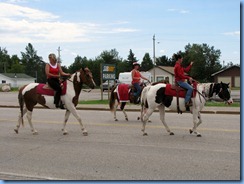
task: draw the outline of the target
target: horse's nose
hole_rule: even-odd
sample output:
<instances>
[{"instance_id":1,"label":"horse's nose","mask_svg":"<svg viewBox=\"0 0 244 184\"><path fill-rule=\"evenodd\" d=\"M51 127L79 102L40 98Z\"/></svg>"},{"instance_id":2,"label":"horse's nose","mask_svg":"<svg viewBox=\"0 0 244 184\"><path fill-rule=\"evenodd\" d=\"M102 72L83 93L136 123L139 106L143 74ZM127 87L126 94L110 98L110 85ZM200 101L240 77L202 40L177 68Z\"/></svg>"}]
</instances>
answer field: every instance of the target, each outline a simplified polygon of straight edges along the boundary
<instances>
[{"instance_id":1,"label":"horse's nose","mask_svg":"<svg viewBox=\"0 0 244 184\"><path fill-rule=\"evenodd\" d=\"M232 101L234 100L230 99L226 102L230 105L234 102Z\"/></svg>"}]
</instances>

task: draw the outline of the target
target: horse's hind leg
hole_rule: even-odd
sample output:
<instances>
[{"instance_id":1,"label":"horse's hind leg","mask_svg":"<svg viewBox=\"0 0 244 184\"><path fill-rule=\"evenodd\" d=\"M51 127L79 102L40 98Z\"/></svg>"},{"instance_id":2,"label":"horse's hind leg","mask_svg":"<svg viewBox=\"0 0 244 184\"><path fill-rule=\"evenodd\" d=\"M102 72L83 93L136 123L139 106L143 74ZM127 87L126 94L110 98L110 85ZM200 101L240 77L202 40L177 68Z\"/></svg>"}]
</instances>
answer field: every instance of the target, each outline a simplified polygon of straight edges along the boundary
<instances>
[{"instance_id":1,"label":"horse's hind leg","mask_svg":"<svg viewBox=\"0 0 244 184\"><path fill-rule=\"evenodd\" d=\"M125 120L128 121L128 117L126 112L125 109L126 102L122 102L121 105L120 109L121 109L125 117Z\"/></svg>"},{"instance_id":2,"label":"horse's hind leg","mask_svg":"<svg viewBox=\"0 0 244 184\"><path fill-rule=\"evenodd\" d=\"M75 107L72 108L68 110L74 115L74 116L78 121L80 123L81 129L83 133L84 136L87 136L88 134L87 130L85 128L82 123L82 121L78 114L77 113L76 109L75 108Z\"/></svg>"},{"instance_id":3,"label":"horse's hind leg","mask_svg":"<svg viewBox=\"0 0 244 184\"><path fill-rule=\"evenodd\" d=\"M116 114L117 109L119 104L117 101L118 100L115 100L113 112L114 114L114 120L117 121L118 121Z\"/></svg>"},{"instance_id":4,"label":"horse's hind leg","mask_svg":"<svg viewBox=\"0 0 244 184\"><path fill-rule=\"evenodd\" d=\"M27 118L31 128L31 130L33 134L33 135L37 135L38 133L34 128L32 122L32 111L27 110Z\"/></svg>"},{"instance_id":5,"label":"horse's hind leg","mask_svg":"<svg viewBox=\"0 0 244 184\"><path fill-rule=\"evenodd\" d=\"M21 122L24 127L23 117L27 111L27 110L25 107L23 110L23 116L22 116L20 111L18 118L18 122L15 129L13 130L18 134L19 129L21 124Z\"/></svg>"},{"instance_id":6,"label":"horse's hind leg","mask_svg":"<svg viewBox=\"0 0 244 184\"><path fill-rule=\"evenodd\" d=\"M173 131L172 133L165 121L165 106L159 106L158 109L159 109L160 119L165 127L166 131L169 132L170 135L174 135Z\"/></svg>"},{"instance_id":7,"label":"horse's hind leg","mask_svg":"<svg viewBox=\"0 0 244 184\"><path fill-rule=\"evenodd\" d=\"M66 110L65 115L63 126L62 131L63 131L63 135L67 135L68 133L66 129L65 130L66 124L70 115L70 111L68 110Z\"/></svg>"},{"instance_id":8,"label":"horse's hind leg","mask_svg":"<svg viewBox=\"0 0 244 184\"><path fill-rule=\"evenodd\" d=\"M142 122L142 128L143 136L144 136L148 135L145 130L146 123L153 112L154 110L154 108L149 108L144 115L142 119L143 124Z\"/></svg>"}]
</instances>

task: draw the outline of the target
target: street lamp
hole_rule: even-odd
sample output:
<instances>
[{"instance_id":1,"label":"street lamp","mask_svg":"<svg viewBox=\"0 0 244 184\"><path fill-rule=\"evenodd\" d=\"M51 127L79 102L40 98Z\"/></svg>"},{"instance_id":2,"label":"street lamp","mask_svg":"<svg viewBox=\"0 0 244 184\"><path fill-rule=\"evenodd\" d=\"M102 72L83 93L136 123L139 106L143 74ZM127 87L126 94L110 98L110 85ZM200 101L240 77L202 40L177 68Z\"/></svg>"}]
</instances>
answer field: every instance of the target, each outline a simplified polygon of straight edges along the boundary
<instances>
[{"instance_id":1,"label":"street lamp","mask_svg":"<svg viewBox=\"0 0 244 184\"><path fill-rule=\"evenodd\" d=\"M154 64L153 71L153 82L155 82L155 68L156 64L155 57L155 33L153 36L153 66Z\"/></svg>"}]
</instances>

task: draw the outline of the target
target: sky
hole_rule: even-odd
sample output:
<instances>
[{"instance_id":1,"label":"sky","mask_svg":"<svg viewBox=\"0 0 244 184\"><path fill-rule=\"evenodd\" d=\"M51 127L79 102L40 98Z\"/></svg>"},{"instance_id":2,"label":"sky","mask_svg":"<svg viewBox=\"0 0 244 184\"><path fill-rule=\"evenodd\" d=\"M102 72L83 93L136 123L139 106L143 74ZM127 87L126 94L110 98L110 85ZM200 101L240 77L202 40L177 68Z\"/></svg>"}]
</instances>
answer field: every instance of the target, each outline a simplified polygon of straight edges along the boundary
<instances>
[{"instance_id":1,"label":"sky","mask_svg":"<svg viewBox=\"0 0 244 184\"><path fill-rule=\"evenodd\" d=\"M48 62L48 54L51 53L58 55L58 49L60 46L61 52L62 65L70 66L74 61L74 58L78 55L82 57L86 56L89 59L93 59L100 55L104 50L116 49L119 53L120 58L127 59L131 48L136 57L140 63L143 57L148 52L153 59L153 35L155 35L155 56L159 57L163 55L170 57L175 53L179 51L184 51L187 44L201 44L205 43L217 50L221 50L220 64L226 63L240 64L240 7L241 1L235 0L67 0L0 0L0 48L6 48L10 56L16 54L21 58L21 52L25 52L25 47L31 42L38 55L42 57L45 62Z\"/></svg>"}]
</instances>

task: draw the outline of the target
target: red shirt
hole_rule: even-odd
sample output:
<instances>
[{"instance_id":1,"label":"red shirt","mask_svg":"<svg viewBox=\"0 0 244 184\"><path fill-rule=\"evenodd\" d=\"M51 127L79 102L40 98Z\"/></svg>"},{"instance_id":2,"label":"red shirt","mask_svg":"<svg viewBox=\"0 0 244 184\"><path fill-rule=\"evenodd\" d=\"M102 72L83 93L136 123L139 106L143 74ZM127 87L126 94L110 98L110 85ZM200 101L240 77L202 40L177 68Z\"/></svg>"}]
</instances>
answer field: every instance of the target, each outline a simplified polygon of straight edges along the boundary
<instances>
[{"instance_id":1,"label":"red shirt","mask_svg":"<svg viewBox=\"0 0 244 184\"><path fill-rule=\"evenodd\" d=\"M140 81L141 75L139 71L138 70L134 70L134 77L132 79L132 84L137 83L141 82ZM134 78L139 78L137 79Z\"/></svg>"},{"instance_id":2,"label":"red shirt","mask_svg":"<svg viewBox=\"0 0 244 184\"><path fill-rule=\"evenodd\" d=\"M190 77L185 75L184 72L189 72L191 68L192 65L187 66L189 67L183 68L180 63L176 62L175 67L174 65L175 80L176 84L178 81L184 81L185 79L189 79Z\"/></svg>"},{"instance_id":3,"label":"red shirt","mask_svg":"<svg viewBox=\"0 0 244 184\"><path fill-rule=\"evenodd\" d=\"M50 73L54 75L58 75L59 73L59 69L57 65L57 64L54 66L50 64L49 65L49 73ZM49 79L51 76L48 76Z\"/></svg>"}]
</instances>

